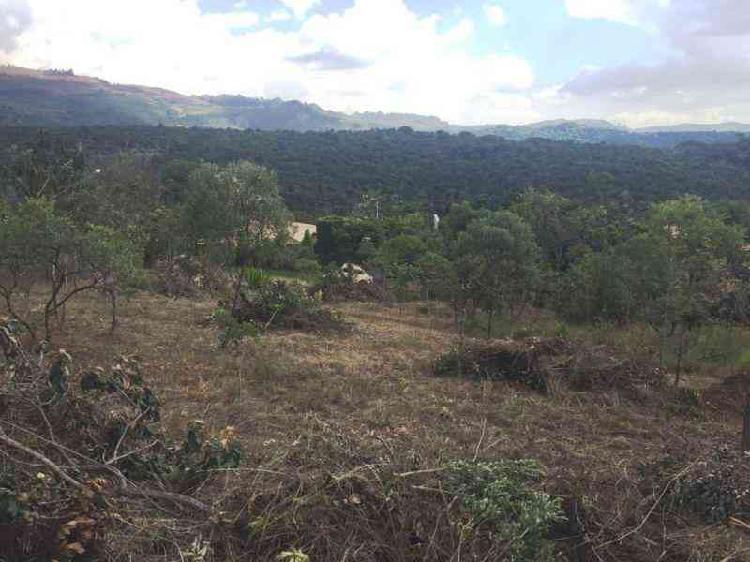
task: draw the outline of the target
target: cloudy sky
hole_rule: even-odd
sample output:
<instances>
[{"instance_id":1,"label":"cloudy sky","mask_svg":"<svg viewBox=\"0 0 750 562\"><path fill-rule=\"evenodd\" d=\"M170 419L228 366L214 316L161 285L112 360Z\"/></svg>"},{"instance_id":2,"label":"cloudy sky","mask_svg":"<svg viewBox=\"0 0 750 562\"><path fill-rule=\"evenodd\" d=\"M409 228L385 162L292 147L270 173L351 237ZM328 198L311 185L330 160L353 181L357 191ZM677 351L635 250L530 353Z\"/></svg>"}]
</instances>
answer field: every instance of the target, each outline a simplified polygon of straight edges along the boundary
<instances>
[{"instance_id":1,"label":"cloudy sky","mask_svg":"<svg viewBox=\"0 0 750 562\"><path fill-rule=\"evenodd\" d=\"M375 110L432 114L456 124L521 123L554 118L604 118L634 126L686 122L750 121L750 0L119 0L0 0L0 62L35 68L67 68L115 82L158 86L189 94L235 94L303 100L341 111Z\"/></svg>"}]
</instances>

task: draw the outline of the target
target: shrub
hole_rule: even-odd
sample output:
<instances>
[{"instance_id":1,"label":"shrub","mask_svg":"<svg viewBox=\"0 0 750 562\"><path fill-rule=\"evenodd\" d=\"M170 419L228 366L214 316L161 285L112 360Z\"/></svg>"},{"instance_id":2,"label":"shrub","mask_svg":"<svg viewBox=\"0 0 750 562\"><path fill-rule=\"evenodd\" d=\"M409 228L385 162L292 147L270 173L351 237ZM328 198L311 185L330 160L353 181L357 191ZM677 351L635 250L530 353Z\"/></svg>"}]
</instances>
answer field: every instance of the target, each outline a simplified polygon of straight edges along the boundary
<instances>
[{"instance_id":1,"label":"shrub","mask_svg":"<svg viewBox=\"0 0 750 562\"><path fill-rule=\"evenodd\" d=\"M232 343L236 343L248 337L253 337L257 336L259 332L258 326L253 320L240 320L235 317L229 309L219 306L213 314L213 319L220 329L219 338L220 347L225 347Z\"/></svg>"},{"instance_id":2,"label":"shrub","mask_svg":"<svg viewBox=\"0 0 750 562\"><path fill-rule=\"evenodd\" d=\"M456 461L450 464L445 472L444 483L447 492L459 498L462 509L468 517L466 525L477 532L486 533L491 540L507 542L507 558L512 561L542 562L553 559L553 544L548 538L551 525L564 520L560 499L534 489L533 485L543 477L542 467L535 460L518 460L494 462Z\"/></svg>"},{"instance_id":3,"label":"shrub","mask_svg":"<svg viewBox=\"0 0 750 562\"><path fill-rule=\"evenodd\" d=\"M223 337L227 340L244 337L242 332L255 333L271 329L287 329L311 331L322 331L343 329L345 325L340 317L322 306L320 302L308 294L303 286L280 280L272 280L260 270L248 267L237 281L234 299L230 312L231 320L224 312L218 311L218 320L223 323L224 333Z\"/></svg>"}]
</instances>

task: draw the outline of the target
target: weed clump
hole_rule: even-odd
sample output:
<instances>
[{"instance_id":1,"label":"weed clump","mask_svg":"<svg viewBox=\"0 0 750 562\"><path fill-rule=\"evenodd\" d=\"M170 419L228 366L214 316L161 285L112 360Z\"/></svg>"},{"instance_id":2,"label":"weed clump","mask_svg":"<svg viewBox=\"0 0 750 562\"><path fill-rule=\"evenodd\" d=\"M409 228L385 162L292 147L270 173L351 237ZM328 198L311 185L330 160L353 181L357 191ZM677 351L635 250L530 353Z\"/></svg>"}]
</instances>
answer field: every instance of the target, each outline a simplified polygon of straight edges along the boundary
<instances>
[{"instance_id":1,"label":"weed clump","mask_svg":"<svg viewBox=\"0 0 750 562\"><path fill-rule=\"evenodd\" d=\"M444 478L445 491L459 499L461 508L466 515L465 527L477 533L486 533L490 540L505 543L506 559L513 561L543 562L554 559L553 543L548 539L551 526L564 520L561 500L534 489L534 485L540 481L543 475L542 467L534 460L491 462L456 461L448 465Z\"/></svg>"}]
</instances>

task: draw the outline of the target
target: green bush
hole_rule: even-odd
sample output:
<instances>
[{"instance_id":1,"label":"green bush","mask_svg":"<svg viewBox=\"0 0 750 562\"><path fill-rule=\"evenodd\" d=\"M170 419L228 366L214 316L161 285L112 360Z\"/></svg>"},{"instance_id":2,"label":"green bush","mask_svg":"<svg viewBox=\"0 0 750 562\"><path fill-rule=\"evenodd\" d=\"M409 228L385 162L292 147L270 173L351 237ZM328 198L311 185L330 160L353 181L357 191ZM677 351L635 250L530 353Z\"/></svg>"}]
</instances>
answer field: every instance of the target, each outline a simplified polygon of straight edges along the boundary
<instances>
[{"instance_id":1,"label":"green bush","mask_svg":"<svg viewBox=\"0 0 750 562\"><path fill-rule=\"evenodd\" d=\"M273 280L258 269L248 268L244 272L231 308L228 313L221 309L214 315L223 330L222 337L225 342L234 340L269 329L287 329L313 331L342 329L345 325L338 315L324 308L319 301L309 295L302 285L281 280Z\"/></svg>"},{"instance_id":2,"label":"green bush","mask_svg":"<svg viewBox=\"0 0 750 562\"><path fill-rule=\"evenodd\" d=\"M467 526L479 533L486 533L491 540L507 543L507 555L509 560L516 562L540 562L553 560L553 545L549 538L550 526L564 520L560 499L534 489L533 485L541 480L544 473L542 468L536 461L524 459L515 461L484 462L478 461L457 461L450 464L444 476L444 484L447 492L459 498L462 510L468 517Z\"/></svg>"},{"instance_id":3,"label":"green bush","mask_svg":"<svg viewBox=\"0 0 750 562\"><path fill-rule=\"evenodd\" d=\"M256 323L250 320L242 321L234 317L230 310L220 306L213 312L213 318L220 330L219 335L219 342L221 347L227 347L229 344L236 343L248 337L256 337L260 331Z\"/></svg>"}]
</instances>

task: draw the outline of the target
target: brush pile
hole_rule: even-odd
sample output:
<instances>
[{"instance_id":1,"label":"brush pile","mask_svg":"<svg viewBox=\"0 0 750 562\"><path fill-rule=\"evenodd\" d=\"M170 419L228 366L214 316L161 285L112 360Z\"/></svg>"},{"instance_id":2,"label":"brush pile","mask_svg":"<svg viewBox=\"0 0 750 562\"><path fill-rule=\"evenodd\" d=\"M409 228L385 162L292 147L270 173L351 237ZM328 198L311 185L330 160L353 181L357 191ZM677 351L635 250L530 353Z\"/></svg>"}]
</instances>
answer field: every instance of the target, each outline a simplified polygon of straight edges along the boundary
<instances>
[{"instance_id":1,"label":"brush pile","mask_svg":"<svg viewBox=\"0 0 750 562\"><path fill-rule=\"evenodd\" d=\"M476 341L459 349L452 350L439 357L434 366L434 373L439 376L462 376L478 379L503 380L520 383L538 392L549 393L552 383L558 381L576 392L605 392L614 390L633 395L664 385L664 373L656 367L631 360L621 360L604 346L586 347L562 338L527 338L518 340L498 340L487 342Z\"/></svg>"},{"instance_id":2,"label":"brush pile","mask_svg":"<svg viewBox=\"0 0 750 562\"><path fill-rule=\"evenodd\" d=\"M192 424L183 443L173 443L160 428L159 401L144 381L137 363L124 357L108 370L99 369L81 374L71 373L72 359L66 352L33 356L21 346L12 322L0 322L0 559L74 561L115 559L118 553L140 551L142 560L163 560L166 551L188 552L200 534L207 531L218 537L225 531L211 503L201 500L199 490L210 487L213 470L235 468L242 454L230 427L219 435L206 440L200 424Z\"/></svg>"},{"instance_id":3,"label":"brush pile","mask_svg":"<svg viewBox=\"0 0 750 562\"><path fill-rule=\"evenodd\" d=\"M231 285L231 278L219 265L208 263L202 263L195 259L186 257L175 257L177 258L159 260L154 267L157 274L155 286L156 291L169 297L195 298L204 293L216 294L229 292Z\"/></svg>"}]
</instances>

